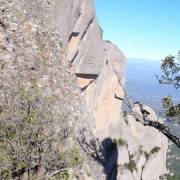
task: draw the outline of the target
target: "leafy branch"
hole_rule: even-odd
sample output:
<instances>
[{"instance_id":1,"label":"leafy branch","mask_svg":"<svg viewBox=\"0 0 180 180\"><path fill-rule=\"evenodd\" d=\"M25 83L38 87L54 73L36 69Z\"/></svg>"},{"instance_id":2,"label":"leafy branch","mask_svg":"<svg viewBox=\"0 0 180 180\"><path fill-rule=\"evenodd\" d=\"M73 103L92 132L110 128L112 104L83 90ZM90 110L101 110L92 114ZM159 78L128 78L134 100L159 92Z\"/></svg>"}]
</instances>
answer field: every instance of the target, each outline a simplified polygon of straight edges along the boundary
<instances>
[{"instance_id":1,"label":"leafy branch","mask_svg":"<svg viewBox=\"0 0 180 180\"><path fill-rule=\"evenodd\" d=\"M125 98L124 97L123 101L128 108L129 109L129 113L135 118L135 120L145 126L149 126L154 128L158 130L163 134L170 140L173 142L180 148L180 138L179 138L171 132L170 128L164 124L158 121L154 120L148 118L148 115L151 113L146 110L141 102L133 102L131 98L128 95L121 82L119 77L119 73L116 71L115 70L116 77L117 75L118 82L122 88L123 89ZM140 111L140 112L135 111L134 105L139 105Z\"/></svg>"}]
</instances>

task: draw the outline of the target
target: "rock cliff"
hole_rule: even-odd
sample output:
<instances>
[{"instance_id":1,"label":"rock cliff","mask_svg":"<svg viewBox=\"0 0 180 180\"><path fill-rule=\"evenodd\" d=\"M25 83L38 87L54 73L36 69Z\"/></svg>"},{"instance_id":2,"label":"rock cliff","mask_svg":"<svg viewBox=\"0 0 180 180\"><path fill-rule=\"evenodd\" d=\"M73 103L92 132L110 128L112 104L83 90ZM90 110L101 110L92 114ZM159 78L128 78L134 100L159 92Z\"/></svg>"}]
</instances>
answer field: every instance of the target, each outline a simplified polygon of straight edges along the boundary
<instances>
[{"instance_id":1,"label":"rock cliff","mask_svg":"<svg viewBox=\"0 0 180 180\"><path fill-rule=\"evenodd\" d=\"M130 116L127 117L127 122L125 122L121 107L123 102L115 98L115 94L122 99L124 95L122 87L125 80L125 71L126 57L118 48L110 42L102 39L103 33L99 25L92 0L33 0L29 1L25 0L1 0L0 4L1 12L0 26L1 28L0 44L1 54L1 64L3 71L3 77L8 82L13 82L13 77L18 78L20 72L24 79L23 83L27 86L32 83L32 79L36 76L37 86L43 91L44 96L55 97L58 101L54 107L54 114L58 128L63 124L57 120L61 113L65 114L69 137L68 143L77 143L76 139L81 138L83 132L87 139L98 138L101 143L108 138L111 139L113 144L116 140L117 150L114 154L110 153L107 163L104 166L107 170L113 171L113 157L118 165L116 171L117 179L128 180L134 179L153 180L158 180L160 176L166 172L166 161L167 139L157 131L151 128L143 126L137 122ZM105 174L102 170L101 163L99 164L84 154L85 164L78 172L79 179L105 179ZM147 107L150 112L153 119L157 119L155 113ZM42 70L40 63L44 64ZM121 84L117 80L120 78Z\"/></svg>"},{"instance_id":2,"label":"rock cliff","mask_svg":"<svg viewBox=\"0 0 180 180\"><path fill-rule=\"evenodd\" d=\"M122 174L119 174L118 179L140 179L141 175L143 179L151 179L155 180L160 178L158 177L166 172L166 161L167 139L155 130L151 128L144 127L136 122L132 117L128 117L129 124L125 123L122 116L121 102L115 98L115 93L118 97L122 98L124 94L121 86L118 82L115 72L118 72L122 84L124 83L125 77L125 71L126 57L117 47L110 42L104 41L102 38L103 35L98 23L92 1L88 0L80 1L67 1L62 3L57 0L60 4L56 6L55 17L55 24L62 34L64 39L67 43L67 47L68 59L71 64L71 70L76 74L78 87L86 102L86 106L90 112L92 112L95 118L96 124L96 129L97 137L102 141L109 137L113 139L123 138L128 144L128 149L120 147L118 149L119 154L118 161L120 168L124 164L129 162L128 152L135 156L135 160L137 163L137 170L132 173L122 170ZM149 159L146 164L146 158L143 154L143 152L149 152L156 147L160 147L159 152ZM158 120L154 112L150 109L153 119ZM64 15L61 10L62 9L67 13L64 19ZM64 30L60 27L64 26L68 29ZM145 165L145 167L142 171L142 168Z\"/></svg>"},{"instance_id":3,"label":"rock cliff","mask_svg":"<svg viewBox=\"0 0 180 180\"><path fill-rule=\"evenodd\" d=\"M80 93L84 95L88 109L93 112L96 119L96 129L99 137L102 141L105 137L109 137L111 133L118 134L119 130L114 127L118 127L121 107L121 102L115 99L114 96L115 93L122 97L123 97L123 93L115 75L115 71L118 71L123 84L124 80L125 74L125 65L126 59L124 55L116 46L109 42L102 40L102 31L99 26L92 1L88 0L82 1L61 1L57 0L55 7L55 25L59 31L67 45L68 60L70 61L71 65L71 69L76 75L78 84L80 89ZM68 14L64 15L64 10ZM65 27L67 29L62 29L61 27ZM112 127L114 129L112 132Z\"/></svg>"}]
</instances>

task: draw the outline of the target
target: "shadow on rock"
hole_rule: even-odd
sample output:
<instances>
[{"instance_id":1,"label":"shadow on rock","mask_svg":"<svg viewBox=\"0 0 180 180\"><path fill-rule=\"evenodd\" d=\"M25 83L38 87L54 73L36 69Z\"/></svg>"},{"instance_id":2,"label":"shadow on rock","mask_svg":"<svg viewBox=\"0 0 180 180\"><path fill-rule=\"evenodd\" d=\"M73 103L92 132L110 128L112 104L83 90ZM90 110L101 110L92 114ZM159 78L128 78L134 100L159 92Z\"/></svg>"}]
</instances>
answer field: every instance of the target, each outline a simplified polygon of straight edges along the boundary
<instances>
[{"instance_id":1,"label":"shadow on rock","mask_svg":"<svg viewBox=\"0 0 180 180\"><path fill-rule=\"evenodd\" d=\"M113 139L109 138L104 139L101 143L97 140L99 139L92 139L89 141L86 140L85 136L82 136L84 137L80 140L78 140L80 145L81 145L82 149L96 161L103 166L105 174L106 174L106 180L117 180L117 174L118 170L117 168L118 152L117 143L112 140Z\"/></svg>"},{"instance_id":2,"label":"shadow on rock","mask_svg":"<svg viewBox=\"0 0 180 180\"><path fill-rule=\"evenodd\" d=\"M103 140L101 144L102 148L103 158L104 156L104 161L103 165L105 172L107 176L106 180L116 180L117 178L117 164L118 154L117 143L113 142L112 139L108 138L107 138Z\"/></svg>"}]
</instances>

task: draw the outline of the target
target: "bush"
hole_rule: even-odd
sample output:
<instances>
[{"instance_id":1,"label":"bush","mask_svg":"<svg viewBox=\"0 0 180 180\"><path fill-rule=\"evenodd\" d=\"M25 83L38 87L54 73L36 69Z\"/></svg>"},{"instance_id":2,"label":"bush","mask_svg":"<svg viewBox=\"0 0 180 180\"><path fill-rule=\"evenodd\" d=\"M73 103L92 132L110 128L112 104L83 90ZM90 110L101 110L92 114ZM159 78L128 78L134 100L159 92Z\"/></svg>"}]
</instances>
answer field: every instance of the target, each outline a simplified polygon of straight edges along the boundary
<instances>
[{"instance_id":1,"label":"bush","mask_svg":"<svg viewBox=\"0 0 180 180\"><path fill-rule=\"evenodd\" d=\"M157 146L153 148L150 153L153 154L158 153L160 149L161 148Z\"/></svg>"},{"instance_id":2,"label":"bush","mask_svg":"<svg viewBox=\"0 0 180 180\"><path fill-rule=\"evenodd\" d=\"M74 175L74 171L73 173L72 169L65 169L61 171L50 179L53 180L69 180L73 179Z\"/></svg>"},{"instance_id":3,"label":"bush","mask_svg":"<svg viewBox=\"0 0 180 180\"><path fill-rule=\"evenodd\" d=\"M180 180L180 174L178 175L173 175L173 176L168 174L164 174L166 175L163 175L159 177L160 179L161 180Z\"/></svg>"},{"instance_id":4,"label":"bush","mask_svg":"<svg viewBox=\"0 0 180 180\"><path fill-rule=\"evenodd\" d=\"M18 178L24 175L24 174L28 174L29 179L39 173L39 169L44 169L44 175L51 172L71 166L72 167L82 164L83 160L81 156L79 148L74 148L70 149L65 157L63 152L66 146L64 144L65 138L64 131L59 131L55 126L53 118L54 117L52 108L53 104L49 102L49 99L41 96L41 94L35 87L31 88L33 89L21 88L14 94L8 94L8 99L4 100L1 95L1 104L2 110L0 114L0 176L4 179ZM65 121L65 117L61 116L62 120ZM65 128L62 123L62 129Z\"/></svg>"},{"instance_id":5,"label":"bush","mask_svg":"<svg viewBox=\"0 0 180 180\"><path fill-rule=\"evenodd\" d=\"M180 180L180 175L174 175L172 176L168 175L167 178L167 180Z\"/></svg>"},{"instance_id":6,"label":"bush","mask_svg":"<svg viewBox=\"0 0 180 180\"><path fill-rule=\"evenodd\" d=\"M161 147L156 146L152 149L151 150L149 153L146 151L144 151L144 154L145 156L147 162L151 156L152 155L153 155L159 152L160 148Z\"/></svg>"},{"instance_id":7,"label":"bush","mask_svg":"<svg viewBox=\"0 0 180 180\"><path fill-rule=\"evenodd\" d=\"M127 169L131 172L135 171L133 170L137 171L137 167L136 163L134 159L134 155L129 154L129 162L124 164L125 169Z\"/></svg>"},{"instance_id":8,"label":"bush","mask_svg":"<svg viewBox=\"0 0 180 180\"><path fill-rule=\"evenodd\" d=\"M150 154L149 153L145 151L144 154L147 162L148 159L149 161Z\"/></svg>"},{"instance_id":9,"label":"bush","mask_svg":"<svg viewBox=\"0 0 180 180\"><path fill-rule=\"evenodd\" d=\"M127 142L124 140L120 138L117 140L118 147L119 146L127 146Z\"/></svg>"},{"instance_id":10,"label":"bush","mask_svg":"<svg viewBox=\"0 0 180 180\"><path fill-rule=\"evenodd\" d=\"M69 154L70 162L70 167L75 167L83 164L83 160L84 161L79 148L78 147L74 147L70 152Z\"/></svg>"}]
</instances>

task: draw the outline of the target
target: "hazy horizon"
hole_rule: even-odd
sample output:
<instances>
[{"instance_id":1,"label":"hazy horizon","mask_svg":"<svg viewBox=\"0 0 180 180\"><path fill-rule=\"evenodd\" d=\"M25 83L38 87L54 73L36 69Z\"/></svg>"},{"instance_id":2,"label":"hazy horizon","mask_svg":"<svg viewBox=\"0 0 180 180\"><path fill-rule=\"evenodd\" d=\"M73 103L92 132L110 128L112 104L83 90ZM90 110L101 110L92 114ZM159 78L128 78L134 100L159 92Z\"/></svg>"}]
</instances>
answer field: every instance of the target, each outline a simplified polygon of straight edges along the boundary
<instances>
[{"instance_id":1,"label":"hazy horizon","mask_svg":"<svg viewBox=\"0 0 180 180\"><path fill-rule=\"evenodd\" d=\"M127 57L127 60L137 60L142 61L140 60L144 61L142 60L153 61L162 61L162 59L156 59L146 58L132 57Z\"/></svg>"}]
</instances>

